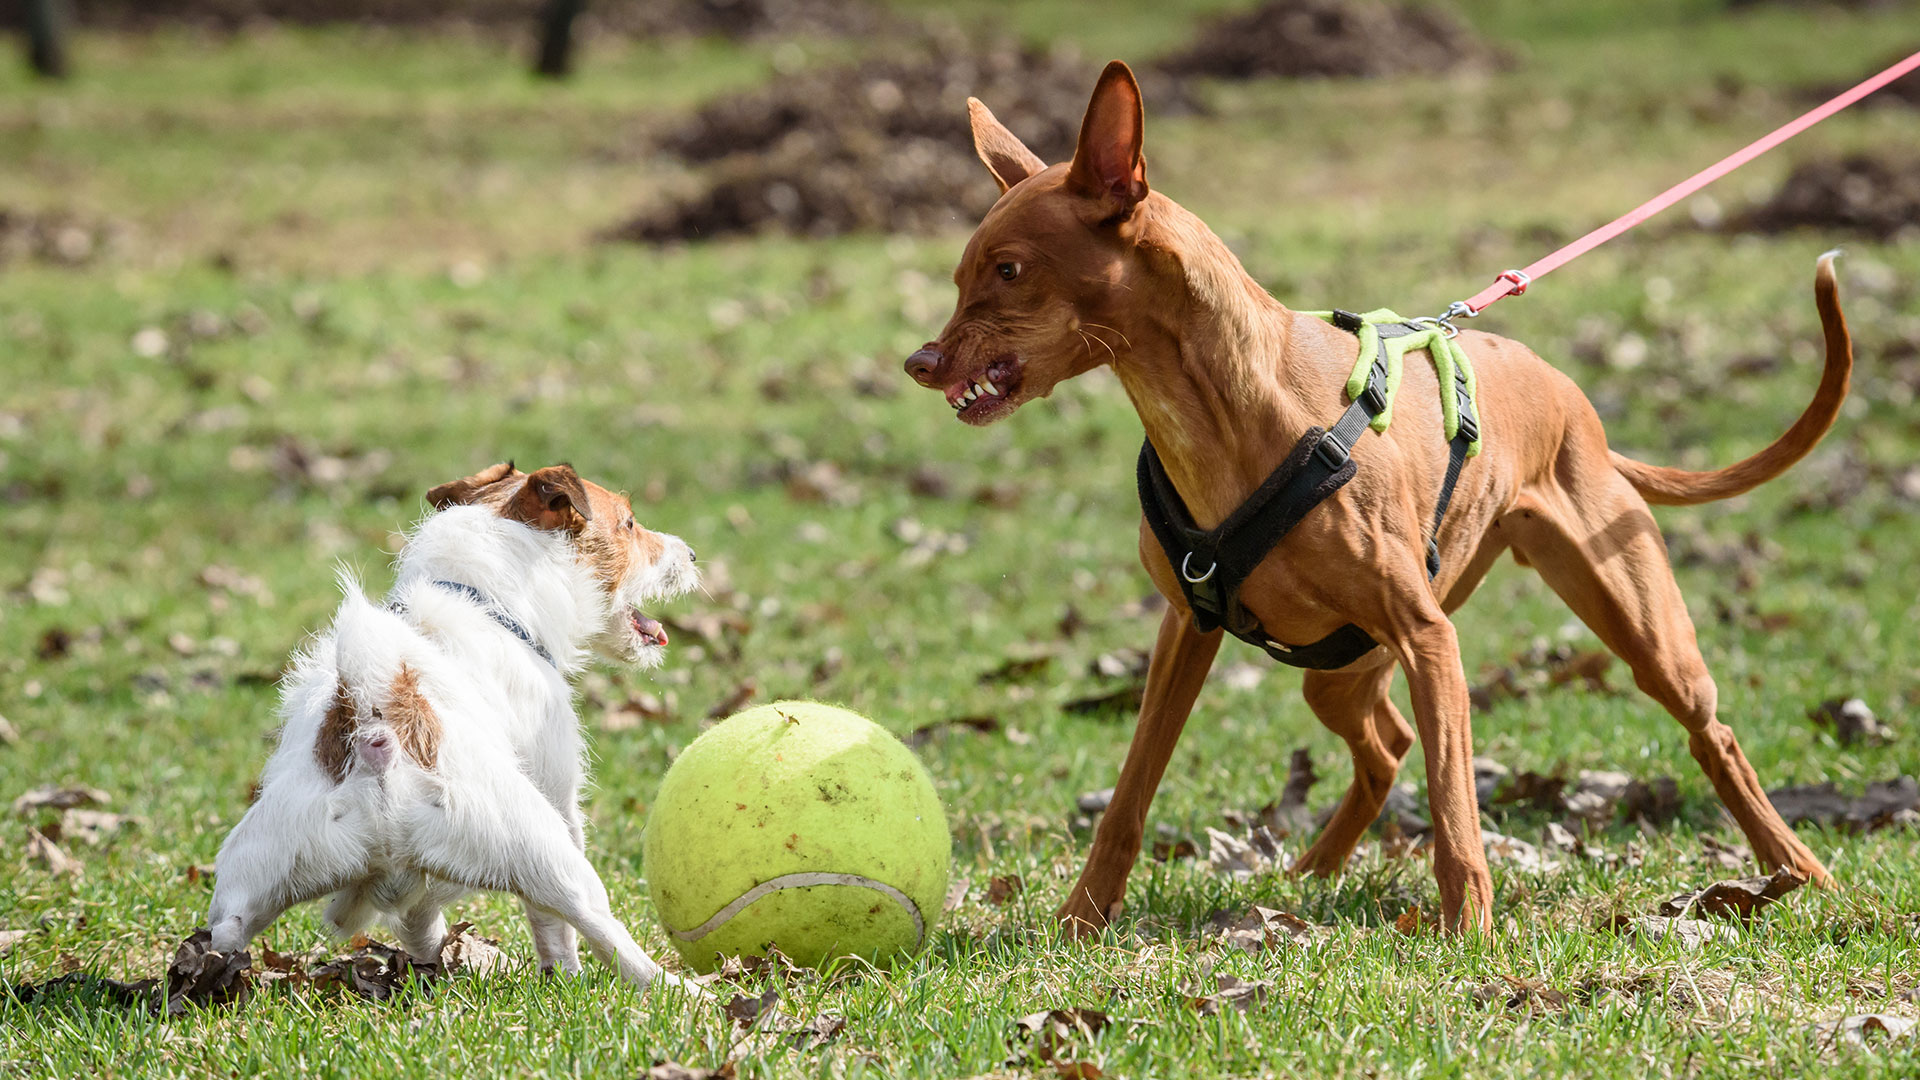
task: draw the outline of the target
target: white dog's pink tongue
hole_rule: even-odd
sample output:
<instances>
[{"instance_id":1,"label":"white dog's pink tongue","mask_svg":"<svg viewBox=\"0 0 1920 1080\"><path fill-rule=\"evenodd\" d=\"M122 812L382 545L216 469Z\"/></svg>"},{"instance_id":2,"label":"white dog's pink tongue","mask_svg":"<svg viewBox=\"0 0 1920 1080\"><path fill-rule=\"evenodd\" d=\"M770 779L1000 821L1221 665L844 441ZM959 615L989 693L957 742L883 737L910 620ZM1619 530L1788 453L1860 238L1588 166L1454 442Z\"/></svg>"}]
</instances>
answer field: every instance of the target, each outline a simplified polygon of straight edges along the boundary
<instances>
[{"instance_id":1,"label":"white dog's pink tongue","mask_svg":"<svg viewBox=\"0 0 1920 1080\"><path fill-rule=\"evenodd\" d=\"M668 643L669 637L667 632L660 622L635 610L631 615L633 626L640 637L649 644L663 646Z\"/></svg>"}]
</instances>

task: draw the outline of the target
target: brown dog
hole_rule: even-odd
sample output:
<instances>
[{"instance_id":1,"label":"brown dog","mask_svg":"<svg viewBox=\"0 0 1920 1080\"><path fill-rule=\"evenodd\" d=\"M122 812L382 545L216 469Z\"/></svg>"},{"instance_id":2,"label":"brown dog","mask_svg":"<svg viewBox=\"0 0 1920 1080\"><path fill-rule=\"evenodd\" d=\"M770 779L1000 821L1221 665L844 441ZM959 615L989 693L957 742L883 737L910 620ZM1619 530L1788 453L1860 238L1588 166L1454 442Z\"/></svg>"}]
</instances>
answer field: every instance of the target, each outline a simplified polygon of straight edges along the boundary
<instances>
[{"instance_id":1,"label":"brown dog","mask_svg":"<svg viewBox=\"0 0 1920 1080\"><path fill-rule=\"evenodd\" d=\"M1847 390L1852 358L1830 261L1821 260L1814 290L1827 344L1824 374L1812 403L1787 433L1749 460L1697 474L1634 462L1611 451L1599 418L1576 384L1521 345L1476 331L1459 337L1477 371L1484 451L1467 463L1437 539L1441 571L1429 582L1426 534L1448 459L1433 365L1409 355L1394 425L1352 447L1358 475L1290 531L1247 578L1239 599L1272 638L1303 644L1353 623L1381 645L1347 668L1306 672L1303 695L1319 720L1348 743L1354 762L1353 784L1319 838L1292 868L1328 876L1340 870L1381 807L1415 734L1387 696L1396 662L1406 670L1427 768L1436 875L1448 927L1489 929L1491 884L1482 847L1473 779L1468 690L1450 612L1462 605L1503 551L1534 569L1633 671L1636 683L1688 728L1691 750L1762 862L1830 883L1829 873L1775 812L1731 731L1716 715L1716 693L1648 504L1687 505L1734 496L1777 476L1814 446L1833 423ZM1141 94L1129 69L1116 60L1100 77L1069 164L1045 165L977 101L969 101L977 150L1005 192L970 239L955 275L960 301L944 332L905 364L918 384L942 389L962 422L986 425L1104 361L1118 374L1173 485L1202 529L1218 525L1272 473L1306 430L1340 416L1356 351L1352 334L1275 302L1199 219L1146 185ZM1142 520L1140 557L1169 606L1158 634L1136 731L1085 869L1059 916L1074 934L1096 932L1118 912L1154 793L1220 643L1220 632L1199 633L1168 557Z\"/></svg>"}]
</instances>

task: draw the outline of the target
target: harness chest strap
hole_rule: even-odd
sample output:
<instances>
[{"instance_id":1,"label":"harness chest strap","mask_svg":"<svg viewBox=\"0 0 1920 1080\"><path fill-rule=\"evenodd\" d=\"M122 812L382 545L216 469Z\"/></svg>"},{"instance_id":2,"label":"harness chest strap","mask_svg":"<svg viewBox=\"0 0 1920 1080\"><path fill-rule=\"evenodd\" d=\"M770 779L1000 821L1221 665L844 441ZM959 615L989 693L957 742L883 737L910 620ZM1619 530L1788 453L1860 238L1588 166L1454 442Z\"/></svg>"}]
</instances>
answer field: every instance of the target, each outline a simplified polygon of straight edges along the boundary
<instances>
[{"instance_id":1,"label":"harness chest strap","mask_svg":"<svg viewBox=\"0 0 1920 1080\"><path fill-rule=\"evenodd\" d=\"M1144 440L1136 476L1144 516L1176 572L1199 631L1222 628L1291 666L1322 669L1346 667L1378 644L1358 626L1348 624L1313 644L1289 645L1271 638L1238 599L1240 587L1263 559L1306 514L1348 482L1357 471L1350 452L1367 426L1386 430L1406 351L1427 348L1445 385L1450 384L1454 393L1442 395L1442 412L1449 443L1449 459L1427 545L1427 570L1431 579L1440 569L1436 538L1466 459L1479 451L1479 431L1473 403L1474 377L1464 352L1437 328L1410 322L1383 310L1362 316L1341 310L1322 314L1360 339L1361 350L1348 389L1352 402L1331 429L1309 428L1286 458L1246 501L1211 531L1200 529L1172 484L1150 440Z\"/></svg>"}]
</instances>

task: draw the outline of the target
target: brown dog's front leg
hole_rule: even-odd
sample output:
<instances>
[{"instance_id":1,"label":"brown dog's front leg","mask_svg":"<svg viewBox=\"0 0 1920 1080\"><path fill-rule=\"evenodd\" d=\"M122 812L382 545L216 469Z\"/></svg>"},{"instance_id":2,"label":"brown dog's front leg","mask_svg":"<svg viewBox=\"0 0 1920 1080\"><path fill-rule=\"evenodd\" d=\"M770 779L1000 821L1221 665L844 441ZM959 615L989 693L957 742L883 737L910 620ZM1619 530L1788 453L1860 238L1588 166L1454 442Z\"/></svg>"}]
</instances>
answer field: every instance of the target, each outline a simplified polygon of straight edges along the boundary
<instances>
[{"instance_id":1,"label":"brown dog's front leg","mask_svg":"<svg viewBox=\"0 0 1920 1080\"><path fill-rule=\"evenodd\" d=\"M1129 873L1140 851L1148 809L1223 637L1219 631L1203 635L1194 628L1189 612L1171 605L1164 616L1150 661L1139 719L1110 803L1099 825L1088 860L1072 892L1056 915L1073 938L1099 933L1119 911Z\"/></svg>"},{"instance_id":2,"label":"brown dog's front leg","mask_svg":"<svg viewBox=\"0 0 1920 1080\"><path fill-rule=\"evenodd\" d=\"M1447 930L1491 930L1492 887L1482 842L1473 773L1469 694L1453 625L1437 609L1394 643L1408 676L1416 723L1425 758L1434 836L1434 871L1441 896L1442 924Z\"/></svg>"}]
</instances>

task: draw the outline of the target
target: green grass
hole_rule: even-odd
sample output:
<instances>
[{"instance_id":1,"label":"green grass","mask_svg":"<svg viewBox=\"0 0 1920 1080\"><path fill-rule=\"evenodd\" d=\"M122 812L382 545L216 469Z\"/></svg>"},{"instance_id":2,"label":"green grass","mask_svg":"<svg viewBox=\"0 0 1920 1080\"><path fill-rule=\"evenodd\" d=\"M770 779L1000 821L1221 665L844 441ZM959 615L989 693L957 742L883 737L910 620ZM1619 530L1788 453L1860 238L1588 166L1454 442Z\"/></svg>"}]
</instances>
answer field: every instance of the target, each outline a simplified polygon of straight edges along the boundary
<instances>
[{"instance_id":1,"label":"green grass","mask_svg":"<svg viewBox=\"0 0 1920 1080\"><path fill-rule=\"evenodd\" d=\"M0 957L9 984L80 968L125 979L155 974L205 912L208 865L265 756L280 665L333 608L336 562L383 586L392 536L419 515L425 488L500 458L560 460L639 494L642 520L685 536L710 560L717 588L679 612L732 606L752 621L739 653L686 642L656 679L603 671L582 706L597 763L590 846L620 913L656 953L667 944L645 901L640 836L657 778L713 705L749 676L762 694L840 699L901 732L940 718L989 713L1002 731L939 737L922 750L953 816L956 873L974 886L925 955L892 974L846 972L789 988L789 1011L843 1013L847 1032L825 1051L748 1048L744 1074L962 1076L1002 1069L1015 1016L1053 1007L1098 1007L1117 1023L1074 1053L1114 1076L1912 1074L1920 1041L1823 1055L1807 1025L1853 1012L1896 1011L1920 968L1920 855L1912 832L1803 833L1847 888L1792 896L1739 939L1698 952L1615 937L1605 923L1723 874L1698 859L1701 835L1736 840L1672 721L1613 669L1616 696L1561 689L1475 716L1476 747L1516 769L1609 768L1679 780L1682 820L1650 834L1618 825L1596 842L1645 861L1541 876L1495 866L1497 934L1485 941L1394 933L1400 913L1438 907L1427 861L1366 856L1340 881L1223 880L1186 861L1140 863L1120 929L1101 945L1065 945L1047 927L1090 839L1073 828L1075 795L1113 783L1130 722L1063 714L1061 704L1107 685L1086 670L1103 651L1150 645L1155 619L1124 613L1150 588L1136 561L1131 466L1139 422L1103 372L985 432L963 428L898 375L898 359L946 320L961 236L733 242L668 252L592 246L587 237L675 178L645 134L699 100L771 77L772 46L602 45L573 85L534 85L507 42L328 31L83 39L73 85L47 88L0 71L0 206L121 221L126 243L86 268L0 267L0 709L22 737L0 748L0 798L46 783L92 783L139 821L98 847L69 843L85 876L53 877L23 856L26 821L10 820L0 928L33 931ZM1920 770L1916 504L1892 486L1920 453L1912 374L1887 349L1912 337L1920 246L1812 234L1733 239L1680 229L1677 212L1485 317L1571 372L1598 402L1615 444L1650 460L1701 467L1749 453L1790 423L1815 382L1812 260L1836 241L1860 357L1853 399L1828 445L1782 481L1730 503L1660 514L1670 533L1768 540L1749 588L1713 562L1678 569L1729 720L1767 783L1868 781ZM1208 217L1287 303L1432 310L1736 147L1797 111L1792 85L1845 78L1920 35L1920 18L1776 7L1728 17L1713 3L1534 4L1489 0L1462 6L1520 65L1485 79L1212 87L1213 116L1149 121L1153 182ZM10 1075L634 1075L659 1058L716 1066L732 1039L715 1012L633 993L597 967L572 983L539 979L513 903L474 896L454 913L502 940L519 967L382 1004L283 993L169 1022L124 1012L84 990L1 1007L0 1062ZM1256 686L1209 685L1154 806L1153 822L1188 837L1277 795L1292 748L1310 747L1329 803L1349 775L1344 751L1297 700L1297 675L1229 643L1220 665L1257 665ZM1504 562L1458 621L1470 676L1547 639L1595 644L1531 573ZM1008 14L1025 33L1134 59L1185 32L1188 5L1023 4ZM1712 192L1734 206L1807 154L1914 142L1914 114L1874 109L1841 117ZM1210 913L1257 902L1334 928L1315 949L1226 955L1203 928ZM1546 1016L1475 1004L1469 991L1504 975L1613 990ZM1904 735L1886 748L1839 747L1804 712L1840 695L1862 695ZM1187 1004L1219 973L1276 982L1263 1006L1201 1018ZM778 477L784 463L834 462L858 493L841 503L796 501ZM640 690L673 695L673 721L604 731L604 704ZM899 536L903 519L966 537L966 550L917 561ZM339 481L275 469L287 442L349 462ZM294 951L321 942L317 910L301 909L263 940ZM1006 656L1057 652L1037 680L982 683ZM258 577L271 602L201 585L210 564ZM1601 355L1627 333L1651 344L1645 364L1623 371ZM1847 459L1870 477L1856 498L1808 510L1844 476ZM984 903L986 881L1010 873L1028 887L1004 908ZM129 341L152 326L170 334L168 356L138 358ZM1488 823L1532 840L1544 819L1521 812ZM916 469L945 479L946 498L913 494ZM52 630L75 639L66 656L38 658ZM1755 354L1785 358L1759 375L1732 369ZM1019 499L976 502L990 483ZM1088 626L1062 639L1069 608Z\"/></svg>"}]
</instances>

